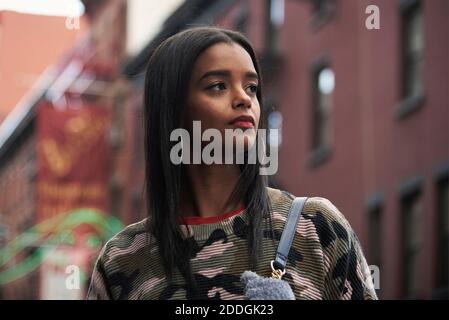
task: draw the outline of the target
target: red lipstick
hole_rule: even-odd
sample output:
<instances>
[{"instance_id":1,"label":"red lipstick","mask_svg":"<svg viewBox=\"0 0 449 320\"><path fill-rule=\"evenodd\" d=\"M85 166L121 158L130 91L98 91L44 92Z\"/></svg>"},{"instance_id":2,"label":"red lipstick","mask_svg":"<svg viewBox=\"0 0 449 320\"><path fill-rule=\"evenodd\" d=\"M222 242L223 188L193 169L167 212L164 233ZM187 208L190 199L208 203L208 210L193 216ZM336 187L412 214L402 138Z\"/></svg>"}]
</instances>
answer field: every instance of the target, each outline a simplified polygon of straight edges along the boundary
<instances>
[{"instance_id":1,"label":"red lipstick","mask_svg":"<svg viewBox=\"0 0 449 320\"><path fill-rule=\"evenodd\" d=\"M230 121L230 124L243 129L253 128L255 126L255 122L253 117L249 116L240 116Z\"/></svg>"}]
</instances>

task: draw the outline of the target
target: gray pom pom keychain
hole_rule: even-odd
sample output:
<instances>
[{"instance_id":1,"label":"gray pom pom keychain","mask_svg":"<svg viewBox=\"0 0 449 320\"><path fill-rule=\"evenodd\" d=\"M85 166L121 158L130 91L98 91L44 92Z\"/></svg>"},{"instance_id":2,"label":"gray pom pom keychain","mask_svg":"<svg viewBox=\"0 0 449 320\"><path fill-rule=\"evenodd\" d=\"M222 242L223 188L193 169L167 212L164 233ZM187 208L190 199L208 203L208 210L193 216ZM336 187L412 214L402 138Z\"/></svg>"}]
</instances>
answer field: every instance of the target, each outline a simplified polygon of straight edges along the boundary
<instances>
[{"instance_id":1,"label":"gray pom pom keychain","mask_svg":"<svg viewBox=\"0 0 449 320\"><path fill-rule=\"evenodd\" d=\"M294 294L290 286L286 281L282 280L282 276L286 273L285 269L288 255L295 233L297 224L301 215L302 210L307 199L307 197L298 197L294 199L288 215L287 219L277 250L275 260L271 260L272 277L262 277L251 271L246 271L241 275L241 280L245 286L244 294L246 299L251 300L295 300Z\"/></svg>"},{"instance_id":2,"label":"gray pom pom keychain","mask_svg":"<svg viewBox=\"0 0 449 320\"><path fill-rule=\"evenodd\" d=\"M280 279L276 279L268 277L262 277L251 271L245 271L240 278L245 285L245 297L250 300L295 300L294 294L290 286L287 282Z\"/></svg>"}]
</instances>

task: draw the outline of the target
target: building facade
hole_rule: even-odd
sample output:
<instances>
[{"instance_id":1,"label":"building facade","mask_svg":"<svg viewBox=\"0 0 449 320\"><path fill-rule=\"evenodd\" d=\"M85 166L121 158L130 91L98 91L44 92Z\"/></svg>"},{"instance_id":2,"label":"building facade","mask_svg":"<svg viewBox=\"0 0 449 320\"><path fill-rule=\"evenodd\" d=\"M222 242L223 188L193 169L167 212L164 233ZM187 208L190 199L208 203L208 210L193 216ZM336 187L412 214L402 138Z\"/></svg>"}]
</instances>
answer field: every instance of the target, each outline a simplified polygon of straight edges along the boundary
<instances>
[{"instance_id":1,"label":"building facade","mask_svg":"<svg viewBox=\"0 0 449 320\"><path fill-rule=\"evenodd\" d=\"M449 40L446 33L449 28L449 3L444 0L379 0L374 2L366 0L190 0L182 3L170 16L141 52L130 57L123 54L126 35L126 1L86 1L86 8L93 27L91 34L95 42L95 71L107 77L100 77L80 94L74 85L68 92L87 101L103 101L110 108L111 122L106 132L110 151L107 163L109 174L107 189L110 215L119 218L125 226L147 216L144 196L143 99L145 65L152 51L162 40L189 26L216 25L238 30L246 34L253 44L261 61L269 127L280 131L279 154L279 171L270 180L271 185L298 195L326 197L333 202L348 219L360 239L369 263L380 278L378 294L384 299L431 298L448 298L449 190L449 96L447 90L449 79ZM34 109L29 112L0 146L0 222L4 243L35 223L34 182L37 173ZM27 285L16 282L7 288L2 288L3 297L27 297L23 291Z\"/></svg>"},{"instance_id":2,"label":"building facade","mask_svg":"<svg viewBox=\"0 0 449 320\"><path fill-rule=\"evenodd\" d=\"M261 60L268 108L273 111L268 118L270 127L279 129L282 137L279 149L279 171L271 180L272 185L299 195L328 197L348 219L362 242L367 258L379 280L379 296L387 299L426 298L447 298L448 278L448 200L447 183L449 159L449 114L447 90L449 62L448 56L449 45L447 36L449 7L446 1L376 1L373 9L371 1L311 1L279 0L263 1L249 0L245 1L217 1L215 6L204 7L202 15L181 21L183 6L167 22L159 37L164 38L187 26L207 24L223 26L244 32L255 46ZM145 50L125 67L125 72L135 74L160 39L156 38ZM143 80L141 75L132 81L136 98L143 93ZM142 132L137 131L136 154L142 145ZM202 1L192 2L191 6L201 9ZM134 112L141 117L141 101ZM142 185L142 179L137 179L134 185Z\"/></svg>"},{"instance_id":3,"label":"building facade","mask_svg":"<svg viewBox=\"0 0 449 320\"><path fill-rule=\"evenodd\" d=\"M126 28L126 1L91 1L84 2L89 29L73 46L42 75L33 88L0 126L0 230L1 249L0 260L0 296L5 299L84 299L92 265L107 233L119 231L124 226L111 213L114 206L115 174L119 167L117 146L120 142L122 124L121 111L122 105L117 106L118 97L127 89L120 72L120 66L124 59ZM66 280L70 276L76 276L73 286L68 288ZM101 150L102 155L98 161L94 160ZM98 180L91 179L98 174L102 177Z\"/></svg>"}]
</instances>

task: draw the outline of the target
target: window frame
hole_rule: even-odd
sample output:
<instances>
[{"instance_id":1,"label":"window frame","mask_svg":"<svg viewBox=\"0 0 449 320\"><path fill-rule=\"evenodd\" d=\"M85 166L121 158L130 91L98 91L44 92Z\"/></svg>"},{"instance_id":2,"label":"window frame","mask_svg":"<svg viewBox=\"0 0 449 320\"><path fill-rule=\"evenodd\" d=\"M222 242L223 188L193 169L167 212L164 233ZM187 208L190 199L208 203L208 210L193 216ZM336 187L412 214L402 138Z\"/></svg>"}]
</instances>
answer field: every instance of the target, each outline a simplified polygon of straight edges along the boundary
<instances>
[{"instance_id":1,"label":"window frame","mask_svg":"<svg viewBox=\"0 0 449 320\"><path fill-rule=\"evenodd\" d=\"M396 106L394 114L397 120L403 119L414 113L424 105L425 101L425 86L423 73L424 69L423 65L425 61L424 59L425 43L425 28L424 24L425 20L423 4L421 0L402 0L399 2L400 16L400 55L399 59L400 63L400 103ZM422 29L423 45L419 60L419 67L421 71L419 74L421 86L421 91L416 93L407 92L409 75L409 64L414 63L417 65L416 61L409 61L414 60L418 58L409 58L410 54L408 48L409 40L407 36L408 32L407 27L410 23L408 20L415 10L420 10L421 12L422 23L421 27Z\"/></svg>"},{"instance_id":2,"label":"window frame","mask_svg":"<svg viewBox=\"0 0 449 320\"><path fill-rule=\"evenodd\" d=\"M423 183L423 180L421 176L413 176L400 184L399 189L400 215L400 230L402 265L401 270L402 272L401 287L403 298L408 299L415 299L419 298L421 287L419 277L416 277L415 281L417 281L416 288L416 292L408 292L413 290L407 281L410 273L414 271L410 268L410 260L415 257L416 261L417 274L421 268L421 261L424 241L423 240L423 228L420 223L423 219L423 210L424 200L422 187ZM409 215L411 214L416 201L421 206L416 226L414 224L410 227L407 226ZM415 241L411 241L408 232L409 230L413 230L415 228L419 228L418 245L414 244L415 248L411 243Z\"/></svg>"},{"instance_id":3,"label":"window frame","mask_svg":"<svg viewBox=\"0 0 449 320\"><path fill-rule=\"evenodd\" d=\"M319 56L312 64L310 69L311 89L310 88L311 96L311 101L310 106L311 114L311 122L309 146L310 154L309 153L308 163L309 167L313 168L318 166L327 161L332 152L331 146L332 142L332 128L331 117L333 101L331 101L330 106L327 106L328 109L324 125L327 126L327 138L324 139L324 142L316 142L318 129L317 127L318 123L318 117L320 117L320 113L318 104L319 94L319 76L322 71L326 69L330 69L333 70L329 54L326 53ZM320 121L320 127L323 126L324 121ZM335 95L335 88L331 95Z\"/></svg>"}]
</instances>

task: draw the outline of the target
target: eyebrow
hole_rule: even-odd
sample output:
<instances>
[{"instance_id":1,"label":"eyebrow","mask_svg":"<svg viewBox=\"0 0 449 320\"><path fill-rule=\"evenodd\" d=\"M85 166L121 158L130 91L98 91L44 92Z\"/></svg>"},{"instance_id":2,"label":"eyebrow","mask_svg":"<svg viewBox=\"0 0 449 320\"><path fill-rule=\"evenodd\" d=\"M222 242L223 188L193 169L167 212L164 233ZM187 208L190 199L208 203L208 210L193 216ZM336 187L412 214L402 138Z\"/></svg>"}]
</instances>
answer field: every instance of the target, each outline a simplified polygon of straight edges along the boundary
<instances>
[{"instance_id":1,"label":"eyebrow","mask_svg":"<svg viewBox=\"0 0 449 320\"><path fill-rule=\"evenodd\" d=\"M228 77L230 77L230 72L227 70L211 70L209 71L204 73L198 81L198 83L205 79L205 78L213 76ZM250 71L249 71L245 73L245 77L257 80L259 80L259 77L257 73Z\"/></svg>"}]
</instances>

